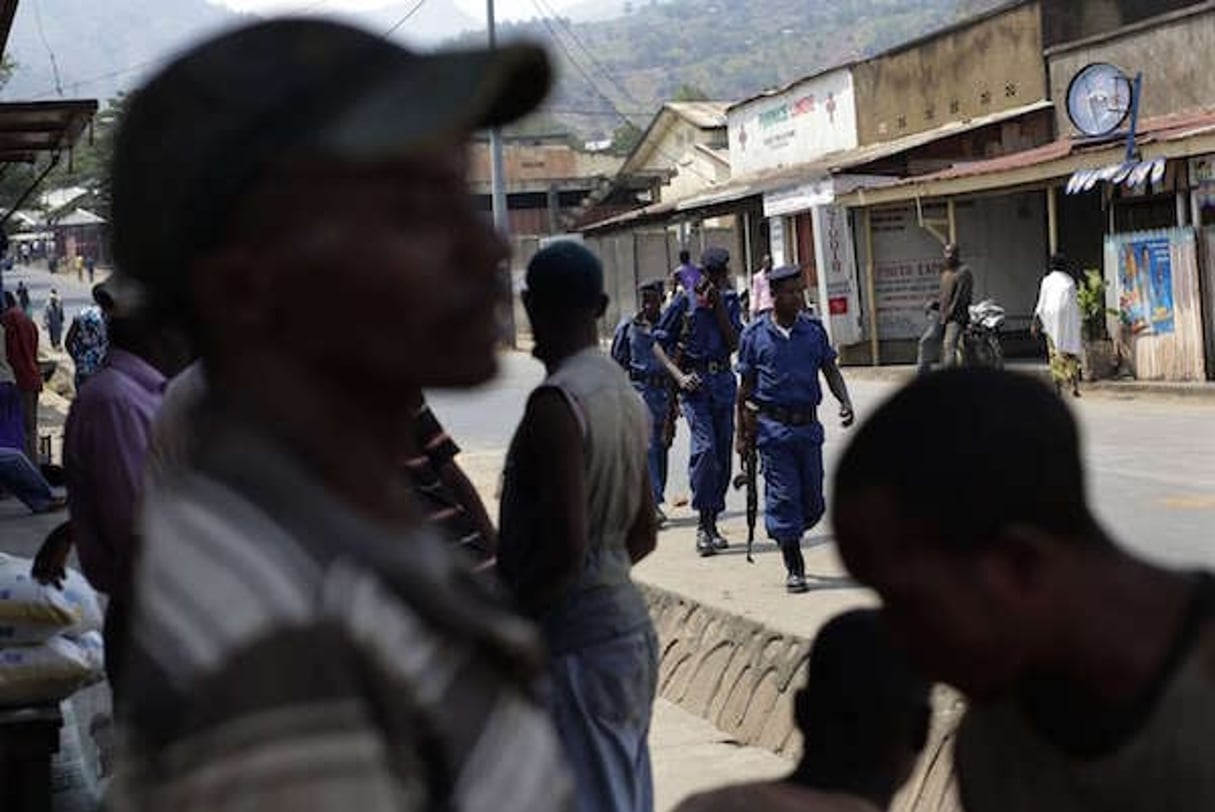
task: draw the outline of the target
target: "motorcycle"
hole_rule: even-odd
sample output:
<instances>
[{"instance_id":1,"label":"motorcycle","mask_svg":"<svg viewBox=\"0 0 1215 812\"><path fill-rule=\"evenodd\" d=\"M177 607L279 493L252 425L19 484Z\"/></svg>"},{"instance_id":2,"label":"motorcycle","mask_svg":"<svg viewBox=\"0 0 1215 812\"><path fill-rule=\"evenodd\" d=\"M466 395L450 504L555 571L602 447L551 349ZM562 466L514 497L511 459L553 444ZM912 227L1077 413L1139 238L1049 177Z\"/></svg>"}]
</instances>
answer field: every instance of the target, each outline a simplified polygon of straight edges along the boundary
<instances>
[{"instance_id":1,"label":"motorcycle","mask_svg":"<svg viewBox=\"0 0 1215 812\"><path fill-rule=\"evenodd\" d=\"M969 307L969 323L963 332L962 339L959 343L960 362L967 366L1003 369L1004 361L1000 330L1005 321L1005 310L992 299L986 299Z\"/></svg>"}]
</instances>

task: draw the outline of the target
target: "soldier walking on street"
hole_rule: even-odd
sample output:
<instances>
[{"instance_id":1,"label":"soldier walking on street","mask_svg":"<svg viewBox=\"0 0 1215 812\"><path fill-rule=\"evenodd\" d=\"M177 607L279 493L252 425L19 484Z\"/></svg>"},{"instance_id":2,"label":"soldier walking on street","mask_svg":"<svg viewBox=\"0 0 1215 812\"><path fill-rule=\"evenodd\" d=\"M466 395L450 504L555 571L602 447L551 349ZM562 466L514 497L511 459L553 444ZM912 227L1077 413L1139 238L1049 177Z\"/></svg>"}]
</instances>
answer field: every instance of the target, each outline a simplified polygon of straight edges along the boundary
<instances>
[{"instance_id":1,"label":"soldier walking on street","mask_svg":"<svg viewBox=\"0 0 1215 812\"><path fill-rule=\"evenodd\" d=\"M836 362L836 354L821 323L804 313L804 285L799 267L787 266L772 271L769 276L773 301L772 313L751 323L742 335L738 367L742 382L738 394L738 445L740 454L754 443L762 459L765 482L765 524L769 536L780 545L787 571L787 590L797 594L808 591L801 545L803 534L819 522L824 514L822 443L825 435L816 413L822 397L819 381L820 372L839 403L844 427L852 425L854 414L847 388Z\"/></svg>"},{"instance_id":2,"label":"soldier walking on street","mask_svg":"<svg viewBox=\"0 0 1215 812\"><path fill-rule=\"evenodd\" d=\"M682 404L691 430L690 482L693 495L692 506L699 514L697 550L701 556L710 556L729 545L718 530L717 519L725 507L725 495L730 483L732 466L731 443L734 433L734 405L738 385L729 362L742 330L741 305L738 294L729 288L729 252L719 248L709 248L702 257L703 275L693 292L679 291L663 314L656 334L665 354L680 353L680 367L677 383L682 393Z\"/></svg>"},{"instance_id":3,"label":"soldier walking on street","mask_svg":"<svg viewBox=\"0 0 1215 812\"><path fill-rule=\"evenodd\" d=\"M646 405L650 418L648 465L656 508L656 519L660 526L668 520L661 508L665 498L670 440L666 428L674 396L673 387L678 370L656 341L654 329L660 317L664 291L664 280L654 280L640 285L641 308L636 316L621 323L616 330L611 347L611 355L628 373L633 386Z\"/></svg>"}]
</instances>

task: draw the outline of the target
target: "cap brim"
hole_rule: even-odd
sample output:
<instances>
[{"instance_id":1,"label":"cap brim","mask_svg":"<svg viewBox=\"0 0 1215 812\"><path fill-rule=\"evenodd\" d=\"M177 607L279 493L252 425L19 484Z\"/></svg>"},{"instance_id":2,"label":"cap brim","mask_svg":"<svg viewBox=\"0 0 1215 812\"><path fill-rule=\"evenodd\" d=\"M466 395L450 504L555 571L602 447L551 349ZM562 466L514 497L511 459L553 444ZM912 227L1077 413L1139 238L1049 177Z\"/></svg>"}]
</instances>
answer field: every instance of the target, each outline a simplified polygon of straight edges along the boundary
<instances>
[{"instance_id":1,"label":"cap brim","mask_svg":"<svg viewBox=\"0 0 1215 812\"><path fill-rule=\"evenodd\" d=\"M355 94L347 108L337 113L331 125L323 129L314 142L317 147L349 159L369 160L404 153L428 144L443 143L486 128L504 125L520 119L540 106L553 83L551 66L543 48L521 43L490 50L437 52L425 55L405 55L362 94Z\"/></svg>"}]
</instances>

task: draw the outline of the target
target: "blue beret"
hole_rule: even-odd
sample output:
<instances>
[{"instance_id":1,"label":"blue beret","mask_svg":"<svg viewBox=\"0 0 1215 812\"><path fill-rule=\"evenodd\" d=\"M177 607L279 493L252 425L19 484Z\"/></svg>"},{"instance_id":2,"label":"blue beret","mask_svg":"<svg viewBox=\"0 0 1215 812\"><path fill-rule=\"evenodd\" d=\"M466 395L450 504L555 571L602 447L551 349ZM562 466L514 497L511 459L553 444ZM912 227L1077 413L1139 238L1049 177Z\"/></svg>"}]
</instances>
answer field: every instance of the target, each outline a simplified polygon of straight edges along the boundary
<instances>
[{"instance_id":1,"label":"blue beret","mask_svg":"<svg viewBox=\"0 0 1215 812\"><path fill-rule=\"evenodd\" d=\"M537 253L528 264L526 279L527 290L534 298L552 304L576 307L593 307L598 305L604 293L604 276L601 262L592 252L580 243L572 240L561 240L551 244Z\"/></svg>"},{"instance_id":2,"label":"blue beret","mask_svg":"<svg viewBox=\"0 0 1215 812\"><path fill-rule=\"evenodd\" d=\"M722 248L716 247L709 247L703 254L701 260L701 264L704 269L714 268L718 269L727 267L730 260L730 255L728 251Z\"/></svg>"},{"instance_id":3,"label":"blue beret","mask_svg":"<svg viewBox=\"0 0 1215 812\"><path fill-rule=\"evenodd\" d=\"M801 276L801 267L794 265L786 265L769 271L768 276L769 285L770 284Z\"/></svg>"}]
</instances>

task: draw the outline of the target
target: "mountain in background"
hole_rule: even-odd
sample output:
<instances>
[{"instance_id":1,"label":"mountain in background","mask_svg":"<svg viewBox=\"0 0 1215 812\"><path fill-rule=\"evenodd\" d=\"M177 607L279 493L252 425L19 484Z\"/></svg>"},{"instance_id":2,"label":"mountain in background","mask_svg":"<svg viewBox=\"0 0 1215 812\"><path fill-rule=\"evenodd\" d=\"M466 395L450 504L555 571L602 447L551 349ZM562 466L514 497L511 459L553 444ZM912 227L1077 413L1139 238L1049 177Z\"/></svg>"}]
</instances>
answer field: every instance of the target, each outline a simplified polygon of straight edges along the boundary
<instances>
[{"instance_id":1,"label":"mountain in background","mask_svg":"<svg viewBox=\"0 0 1215 812\"><path fill-rule=\"evenodd\" d=\"M484 40L485 19L472 17L450 0L426 0L411 17L394 32L394 38L416 47L432 47L443 42L480 29L479 37ZM386 4L382 9L355 13L327 12L329 16L349 21L379 33L385 32L397 24L412 7L412 3L397 3L393 5Z\"/></svg>"},{"instance_id":2,"label":"mountain in background","mask_svg":"<svg viewBox=\"0 0 1215 812\"><path fill-rule=\"evenodd\" d=\"M604 138L628 120L643 128L662 102L694 89L710 99L735 101L828 67L873 54L1003 4L1002 0L631 0L591 0L560 19L542 18L502 26L502 37L549 42L558 63L559 85L548 105L548 114L562 125L588 137ZM622 16L600 21L578 22L575 14L593 6L619 6Z\"/></svg>"},{"instance_id":3,"label":"mountain in background","mask_svg":"<svg viewBox=\"0 0 1215 812\"><path fill-rule=\"evenodd\" d=\"M19 3L8 45L8 55L17 62L17 71L2 93L4 100L52 99L59 97L58 85L66 98L83 97L105 100L137 84L164 59L199 38L241 20L243 16L204 0L23 0ZM59 81L52 66L51 53L58 67Z\"/></svg>"},{"instance_id":4,"label":"mountain in background","mask_svg":"<svg viewBox=\"0 0 1215 812\"><path fill-rule=\"evenodd\" d=\"M826 67L883 50L1000 4L1003 0L589 0L569 8L563 18L551 18L552 0L534 0L538 15L529 21L501 25L502 39L530 39L548 43L558 65L559 86L533 129L567 128L584 137L607 137L627 118L643 128L663 100L695 89L714 99L739 99ZM133 87L166 58L194 40L247 18L205 0L22 0L10 38L9 51L19 69L1 95L6 99L57 98L59 84L65 97L109 98ZM485 42L479 21L459 9L451 0L427 0L393 36L422 48L444 41L471 46ZM382 10L341 16L376 31L387 31L409 8L387 2ZM51 66L51 52L58 67L58 83Z\"/></svg>"}]
</instances>

